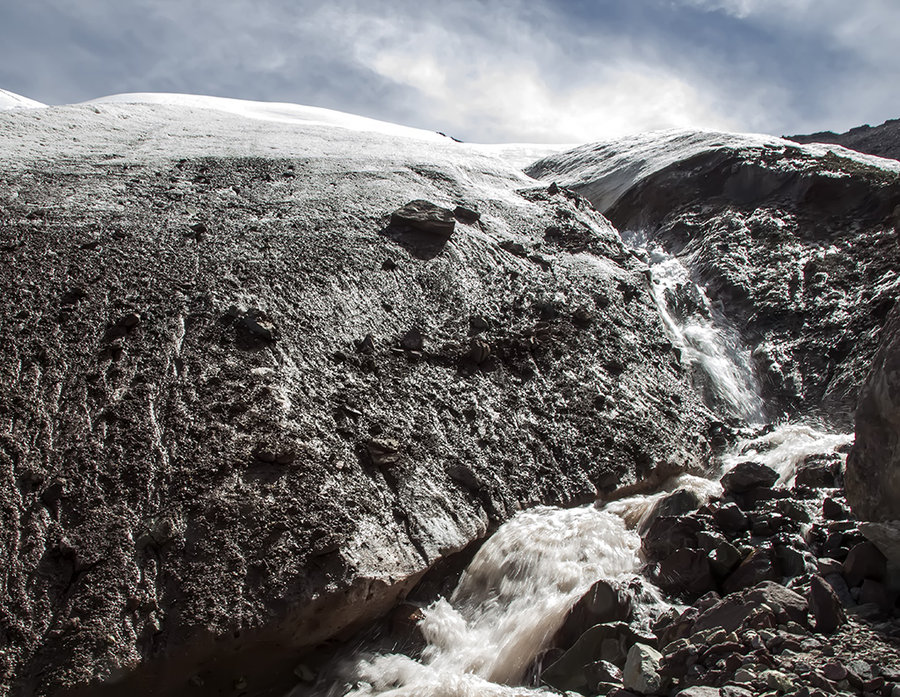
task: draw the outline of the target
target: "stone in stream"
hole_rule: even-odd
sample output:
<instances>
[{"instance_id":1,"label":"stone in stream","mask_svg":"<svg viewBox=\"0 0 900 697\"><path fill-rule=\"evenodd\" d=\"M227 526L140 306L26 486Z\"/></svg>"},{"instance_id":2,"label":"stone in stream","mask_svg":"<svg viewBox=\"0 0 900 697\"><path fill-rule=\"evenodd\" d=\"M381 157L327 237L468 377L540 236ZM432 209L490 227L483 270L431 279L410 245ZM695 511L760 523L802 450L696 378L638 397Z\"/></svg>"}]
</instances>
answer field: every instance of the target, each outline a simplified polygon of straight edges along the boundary
<instances>
[{"instance_id":1,"label":"stone in stream","mask_svg":"<svg viewBox=\"0 0 900 697\"><path fill-rule=\"evenodd\" d=\"M697 518L690 516L662 516L655 519L642 538L642 551L650 561L659 561L684 548L697 549L697 533L704 529L703 525Z\"/></svg>"},{"instance_id":2,"label":"stone in stream","mask_svg":"<svg viewBox=\"0 0 900 697\"><path fill-rule=\"evenodd\" d=\"M721 478L721 483L726 494L742 494L758 488L768 488L775 484L779 476L777 472L764 464L753 461L745 461L738 464Z\"/></svg>"},{"instance_id":3,"label":"stone in stream","mask_svg":"<svg viewBox=\"0 0 900 697\"><path fill-rule=\"evenodd\" d=\"M743 511L733 502L721 502L710 505L714 521L719 528L728 533L738 533L747 529L749 525L747 514Z\"/></svg>"},{"instance_id":4,"label":"stone in stream","mask_svg":"<svg viewBox=\"0 0 900 697\"><path fill-rule=\"evenodd\" d=\"M813 488L834 488L840 485L842 478L841 472L842 462L839 456L817 455L807 456L798 466L795 475L795 485Z\"/></svg>"},{"instance_id":5,"label":"stone in stream","mask_svg":"<svg viewBox=\"0 0 900 697\"><path fill-rule=\"evenodd\" d=\"M614 581L600 580L572 607L557 635L555 644L564 648L571 647L578 638L592 626L609 622L628 621L632 614L632 595L624 585Z\"/></svg>"},{"instance_id":6,"label":"stone in stream","mask_svg":"<svg viewBox=\"0 0 900 697\"><path fill-rule=\"evenodd\" d=\"M675 551L660 563L652 578L657 585L665 591L679 596L684 595L698 596L715 588L716 584L715 580L707 553L701 550L682 548Z\"/></svg>"},{"instance_id":7,"label":"stone in stream","mask_svg":"<svg viewBox=\"0 0 900 697\"><path fill-rule=\"evenodd\" d=\"M823 515L826 520L833 520L837 521L844 520L848 520L851 516L850 509L834 497L826 497L823 501L822 507Z\"/></svg>"},{"instance_id":8,"label":"stone in stream","mask_svg":"<svg viewBox=\"0 0 900 697\"><path fill-rule=\"evenodd\" d=\"M655 642L655 638L637 632L623 621L596 625L586 631L564 655L546 669L541 676L542 681L553 688L564 691L572 690L584 693L588 688L589 679L586 668L597 661L606 661L621 668L625 665L629 647L639 642L646 644Z\"/></svg>"},{"instance_id":9,"label":"stone in stream","mask_svg":"<svg viewBox=\"0 0 900 697\"><path fill-rule=\"evenodd\" d=\"M693 491L686 489L680 489L665 496L655 503L651 510L647 513L638 530L639 534L643 535L658 517L677 517L698 509L701 503L699 496Z\"/></svg>"}]
</instances>

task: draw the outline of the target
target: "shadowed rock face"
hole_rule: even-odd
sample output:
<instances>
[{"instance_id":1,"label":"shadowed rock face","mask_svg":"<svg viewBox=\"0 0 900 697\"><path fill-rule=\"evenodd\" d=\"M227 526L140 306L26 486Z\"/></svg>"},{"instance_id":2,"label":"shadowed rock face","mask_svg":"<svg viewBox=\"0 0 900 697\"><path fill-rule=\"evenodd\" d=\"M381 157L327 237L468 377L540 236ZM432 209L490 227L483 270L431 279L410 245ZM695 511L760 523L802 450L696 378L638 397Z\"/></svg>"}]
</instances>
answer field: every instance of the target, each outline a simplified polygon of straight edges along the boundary
<instances>
[{"instance_id":1,"label":"shadowed rock face","mask_svg":"<svg viewBox=\"0 0 900 697\"><path fill-rule=\"evenodd\" d=\"M868 523L862 526L865 534L877 544L886 555L896 561L900 561L900 435L900 308L894 307L883 330L881 343L864 386L861 391L856 417L856 440L848 456L845 484L848 500L857 516Z\"/></svg>"},{"instance_id":2,"label":"shadowed rock face","mask_svg":"<svg viewBox=\"0 0 900 697\"><path fill-rule=\"evenodd\" d=\"M193 133L174 112L129 107L68 128L72 112L49 110L26 127L4 114L4 133L46 127L47 150L6 152L0 179L0 569L0 691L44 695L90 686L89 694L265 693L287 685L301 652L385 612L437 559L462 548L525 505L581 502L659 467L699 466L710 453L704 437L709 419L667 340L647 288L643 266L624 249L616 232L582 200L538 190L514 169L454 150L368 135L366 149L347 132L311 128L290 158L263 155L297 130L274 126L245 147L252 155L207 154L165 135L176 128ZM417 198L476 210L434 257L420 258L386 233L392 211ZM205 115L192 138L205 144L234 144L243 126ZM58 144L73 136L92 144L91 152ZM101 140L125 128L130 140ZM163 152L145 156L148 141Z\"/></svg>"},{"instance_id":3,"label":"shadowed rock face","mask_svg":"<svg viewBox=\"0 0 900 697\"><path fill-rule=\"evenodd\" d=\"M646 144L632 146L634 164L630 164L628 148L614 154L615 145L605 145L601 159L587 147L536 162L528 171L548 181L555 179L608 206L602 210L619 230L640 233L681 258L696 274L711 299L738 328L746 345L753 347L753 360L771 415L810 416L843 428L849 427L859 388L876 349L880 328L898 296L895 271L900 260L895 209L900 201L900 188L896 168L820 149L806 150L783 141L723 140L711 133L706 146L699 135L690 140L662 134L684 149L684 156L673 155L655 168L646 164ZM620 162L615 172L609 163Z\"/></svg>"}]
</instances>

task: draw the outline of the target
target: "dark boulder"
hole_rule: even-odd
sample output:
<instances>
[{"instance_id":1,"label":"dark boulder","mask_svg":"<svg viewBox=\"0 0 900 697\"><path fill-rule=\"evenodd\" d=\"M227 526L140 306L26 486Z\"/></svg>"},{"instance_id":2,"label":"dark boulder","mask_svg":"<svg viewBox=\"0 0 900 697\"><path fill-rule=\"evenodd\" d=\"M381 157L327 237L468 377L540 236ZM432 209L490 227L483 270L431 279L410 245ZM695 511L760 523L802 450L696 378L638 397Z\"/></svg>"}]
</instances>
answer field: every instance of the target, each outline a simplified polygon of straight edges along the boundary
<instances>
[{"instance_id":1,"label":"dark boulder","mask_svg":"<svg viewBox=\"0 0 900 697\"><path fill-rule=\"evenodd\" d=\"M701 550L685 548L681 548L674 552L661 562L651 578L660 588L669 593L679 596L699 596L716 587L716 583L707 553Z\"/></svg>"},{"instance_id":2,"label":"dark boulder","mask_svg":"<svg viewBox=\"0 0 900 697\"><path fill-rule=\"evenodd\" d=\"M625 585L613 581L601 580L594 584L591 588L571 609L557 635L556 644L564 648L570 647L589 628L598 624L630 620L632 612L632 595Z\"/></svg>"},{"instance_id":3,"label":"dark boulder","mask_svg":"<svg viewBox=\"0 0 900 697\"><path fill-rule=\"evenodd\" d=\"M721 502L710 505L713 518L717 526L725 532L734 534L746 530L749 526L749 521L746 513L734 502Z\"/></svg>"},{"instance_id":4,"label":"dark boulder","mask_svg":"<svg viewBox=\"0 0 900 697\"><path fill-rule=\"evenodd\" d=\"M454 212L425 200L416 200L408 203L393 212L391 216L391 225L409 228L422 232L448 238L453 234L455 227L455 219Z\"/></svg>"},{"instance_id":5,"label":"dark boulder","mask_svg":"<svg viewBox=\"0 0 900 697\"><path fill-rule=\"evenodd\" d=\"M863 542L854 546L849 552L843 564L843 575L850 587L859 586L866 579L880 581L884 580L887 572L887 563L885 557L875 544L868 542Z\"/></svg>"},{"instance_id":6,"label":"dark boulder","mask_svg":"<svg viewBox=\"0 0 900 697\"><path fill-rule=\"evenodd\" d=\"M840 601L829 583L820 576L814 575L811 580L808 595L809 610L816 631L823 634L832 634L845 620L845 614Z\"/></svg>"},{"instance_id":7,"label":"dark boulder","mask_svg":"<svg viewBox=\"0 0 900 697\"><path fill-rule=\"evenodd\" d=\"M774 550L770 547L763 547L755 550L748 555L740 565L722 584L723 591L727 594L753 586L764 581L778 581L782 576Z\"/></svg>"},{"instance_id":8,"label":"dark boulder","mask_svg":"<svg viewBox=\"0 0 900 697\"><path fill-rule=\"evenodd\" d=\"M758 488L768 488L775 484L779 477L778 473L766 465L753 461L745 461L738 464L721 478L721 482L726 494L742 494Z\"/></svg>"},{"instance_id":9,"label":"dark boulder","mask_svg":"<svg viewBox=\"0 0 900 697\"><path fill-rule=\"evenodd\" d=\"M704 525L698 518L690 516L663 516L655 519L642 538L642 550L650 561L660 561L682 548L697 549L697 534L704 529Z\"/></svg>"},{"instance_id":10,"label":"dark boulder","mask_svg":"<svg viewBox=\"0 0 900 697\"><path fill-rule=\"evenodd\" d=\"M646 515L638 530L641 535L645 534L655 520L660 517L678 517L698 509L701 503L699 496L693 491L686 489L679 489L661 498Z\"/></svg>"},{"instance_id":11,"label":"dark boulder","mask_svg":"<svg viewBox=\"0 0 900 697\"><path fill-rule=\"evenodd\" d=\"M543 672L541 677L543 682L550 686L563 691L572 690L585 693L591 681L592 665L599 661L605 661L613 664L620 669L624 668L629 648L638 642L646 643L655 643L655 637L643 635L622 622L595 625L587 630L565 654Z\"/></svg>"}]
</instances>

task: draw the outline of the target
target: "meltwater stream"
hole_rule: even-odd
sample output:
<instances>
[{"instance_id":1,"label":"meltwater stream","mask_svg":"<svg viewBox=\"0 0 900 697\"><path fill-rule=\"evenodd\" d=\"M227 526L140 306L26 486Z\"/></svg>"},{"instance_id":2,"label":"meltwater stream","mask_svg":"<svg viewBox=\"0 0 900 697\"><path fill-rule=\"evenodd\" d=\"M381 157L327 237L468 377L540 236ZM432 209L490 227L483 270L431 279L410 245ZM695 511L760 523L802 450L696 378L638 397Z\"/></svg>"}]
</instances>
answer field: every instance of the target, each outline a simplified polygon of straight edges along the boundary
<instances>
[{"instance_id":1,"label":"meltwater stream","mask_svg":"<svg viewBox=\"0 0 900 697\"><path fill-rule=\"evenodd\" d=\"M756 435L740 440L720 462L720 471L710 479L683 475L671 480L656 494L635 496L607 504L570 509L540 507L518 514L498 529L477 553L449 598L441 598L426 609L419 627L427 645L417 658L399 654L358 655L342 673L343 688L328 693L357 697L531 697L547 692L521 684L535 660L549 645L574 603L598 580L632 576L640 570L640 538L637 531L659 497L677 489L690 489L703 501L721 494L718 477L739 462L752 458L778 470L781 483L789 483L799 462L815 453L840 453L853 436L823 432L803 423L764 428L763 402L751 366L749 353L678 259L659 250L645 249L651 265L652 291L666 329L694 371L712 408L756 426ZM666 605L661 596L646 581L644 603Z\"/></svg>"},{"instance_id":2,"label":"meltwater stream","mask_svg":"<svg viewBox=\"0 0 900 697\"><path fill-rule=\"evenodd\" d=\"M540 507L519 514L499 528L475 556L449 599L441 599L427 608L420 629L428 644L418 660L397 653L359 660L350 679L357 684L346 694L357 697L514 697L539 694L539 689L517 686L538 654L548 645L576 601L598 580L634 575L640 567L640 537L635 530L655 501L666 493L631 497L602 507L590 506L571 509ZM716 482L686 475L675 480L671 488L690 488L705 498L720 491Z\"/></svg>"},{"instance_id":3,"label":"meltwater stream","mask_svg":"<svg viewBox=\"0 0 900 697\"><path fill-rule=\"evenodd\" d=\"M651 290L666 328L676 345L703 382L700 388L712 408L720 407L729 415L738 417L749 423L760 423L764 421L763 401L751 364L750 351L742 344L739 334L711 304L703 288L692 280L689 270L678 258L653 245L645 247L651 269Z\"/></svg>"}]
</instances>

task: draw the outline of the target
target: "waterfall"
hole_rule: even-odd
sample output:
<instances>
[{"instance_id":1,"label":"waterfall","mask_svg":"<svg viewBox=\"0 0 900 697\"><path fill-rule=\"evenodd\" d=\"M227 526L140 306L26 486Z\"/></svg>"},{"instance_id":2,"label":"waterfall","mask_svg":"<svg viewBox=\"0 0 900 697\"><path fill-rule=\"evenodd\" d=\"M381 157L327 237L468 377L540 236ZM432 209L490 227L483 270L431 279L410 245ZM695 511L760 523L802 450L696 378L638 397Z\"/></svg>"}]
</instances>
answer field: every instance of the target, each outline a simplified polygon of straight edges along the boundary
<instances>
[{"instance_id":1,"label":"waterfall","mask_svg":"<svg viewBox=\"0 0 900 697\"><path fill-rule=\"evenodd\" d=\"M752 366L750 352L743 344L737 331L710 302L703 288L693 281L689 271L679 259L656 246L645 246L651 270L651 290L664 325L685 359L699 374L700 387L709 405L715 409L722 409L726 415L735 416L749 423L764 423L763 402Z\"/></svg>"}]
</instances>

